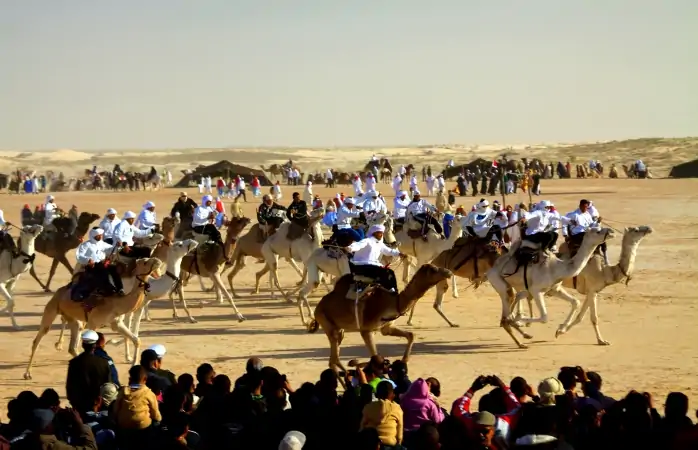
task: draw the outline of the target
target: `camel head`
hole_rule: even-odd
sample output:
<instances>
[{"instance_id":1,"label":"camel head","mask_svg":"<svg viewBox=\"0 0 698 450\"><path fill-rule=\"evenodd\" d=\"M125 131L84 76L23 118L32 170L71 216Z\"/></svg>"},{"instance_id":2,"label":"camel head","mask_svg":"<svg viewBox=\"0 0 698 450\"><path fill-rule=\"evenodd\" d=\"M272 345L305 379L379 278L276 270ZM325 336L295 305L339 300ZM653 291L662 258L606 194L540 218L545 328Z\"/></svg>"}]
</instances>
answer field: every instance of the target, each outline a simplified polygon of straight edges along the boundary
<instances>
[{"instance_id":1,"label":"camel head","mask_svg":"<svg viewBox=\"0 0 698 450\"><path fill-rule=\"evenodd\" d=\"M199 245L196 241L192 239L189 239L181 241L176 241L170 245L169 250L168 257L176 260L182 258L189 253L195 249Z\"/></svg>"},{"instance_id":2,"label":"camel head","mask_svg":"<svg viewBox=\"0 0 698 450\"><path fill-rule=\"evenodd\" d=\"M593 246L597 246L611 239L615 238L615 231L610 228L603 228L601 229L591 229L586 232L583 242L587 242Z\"/></svg>"},{"instance_id":3,"label":"camel head","mask_svg":"<svg viewBox=\"0 0 698 450\"><path fill-rule=\"evenodd\" d=\"M370 226L378 224L385 224L387 217L387 215L381 212L376 212L369 217L367 217L367 224Z\"/></svg>"},{"instance_id":4,"label":"camel head","mask_svg":"<svg viewBox=\"0 0 698 450\"><path fill-rule=\"evenodd\" d=\"M169 217L165 217L162 222L161 229L163 234L166 235L171 232L173 232L178 222L177 223L178 218Z\"/></svg>"},{"instance_id":5,"label":"camel head","mask_svg":"<svg viewBox=\"0 0 698 450\"><path fill-rule=\"evenodd\" d=\"M101 218L98 214L97 214L86 212L82 212L78 217L78 227L81 228L86 228L95 221Z\"/></svg>"},{"instance_id":6,"label":"camel head","mask_svg":"<svg viewBox=\"0 0 698 450\"><path fill-rule=\"evenodd\" d=\"M142 239L141 241L143 246L148 247L154 247L164 240L164 236L161 234L156 233L151 236L143 238Z\"/></svg>"},{"instance_id":7,"label":"camel head","mask_svg":"<svg viewBox=\"0 0 698 450\"><path fill-rule=\"evenodd\" d=\"M438 267L432 264L423 264L414 275L413 279L420 279L426 284L433 286L442 281L450 279L453 275L453 274L449 269Z\"/></svg>"},{"instance_id":8,"label":"camel head","mask_svg":"<svg viewBox=\"0 0 698 450\"><path fill-rule=\"evenodd\" d=\"M163 264L161 260L157 258L141 258L136 260L135 267L133 271L134 277L138 277L149 276L154 274L158 272Z\"/></svg>"},{"instance_id":9,"label":"camel head","mask_svg":"<svg viewBox=\"0 0 698 450\"><path fill-rule=\"evenodd\" d=\"M323 208L318 208L314 210L309 214L310 221L311 220L315 220L320 218L324 216L325 214L325 209Z\"/></svg>"},{"instance_id":10,"label":"camel head","mask_svg":"<svg viewBox=\"0 0 698 450\"><path fill-rule=\"evenodd\" d=\"M20 237L25 237L30 239L32 238L36 238L43 230L43 226L39 225L26 225L21 229L20 233Z\"/></svg>"},{"instance_id":11,"label":"camel head","mask_svg":"<svg viewBox=\"0 0 698 450\"><path fill-rule=\"evenodd\" d=\"M624 245L627 244L638 243L648 235L653 232L652 226L639 226L637 227L626 227L624 230L623 241Z\"/></svg>"}]
</instances>

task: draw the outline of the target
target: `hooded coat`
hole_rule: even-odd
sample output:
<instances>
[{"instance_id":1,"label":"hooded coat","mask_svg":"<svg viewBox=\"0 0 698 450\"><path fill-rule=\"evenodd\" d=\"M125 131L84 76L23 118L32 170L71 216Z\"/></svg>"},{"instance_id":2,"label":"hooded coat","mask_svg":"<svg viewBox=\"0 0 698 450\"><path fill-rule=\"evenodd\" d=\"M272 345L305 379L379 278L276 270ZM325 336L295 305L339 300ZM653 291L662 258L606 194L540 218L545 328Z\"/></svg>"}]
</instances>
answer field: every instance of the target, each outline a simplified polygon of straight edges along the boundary
<instances>
[{"instance_id":1,"label":"hooded coat","mask_svg":"<svg viewBox=\"0 0 698 450\"><path fill-rule=\"evenodd\" d=\"M400 404L403 412L404 420L404 429L406 432L419 429L422 424L428 422L433 422L437 424L444 420L444 413L434 400L430 396L429 386L424 379L420 378L413 382L407 392L401 397Z\"/></svg>"}]
</instances>

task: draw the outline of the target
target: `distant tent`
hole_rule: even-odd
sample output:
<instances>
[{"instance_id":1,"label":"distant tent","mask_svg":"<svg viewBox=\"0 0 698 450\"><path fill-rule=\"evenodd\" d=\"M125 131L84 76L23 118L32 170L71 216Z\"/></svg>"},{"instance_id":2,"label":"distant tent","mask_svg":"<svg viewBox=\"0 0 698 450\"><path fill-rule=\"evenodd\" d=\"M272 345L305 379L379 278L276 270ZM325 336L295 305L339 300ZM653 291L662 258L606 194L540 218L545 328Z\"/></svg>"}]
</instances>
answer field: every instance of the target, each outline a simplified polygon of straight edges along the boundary
<instances>
[{"instance_id":1,"label":"distant tent","mask_svg":"<svg viewBox=\"0 0 698 450\"><path fill-rule=\"evenodd\" d=\"M669 177L676 178L698 178L698 159L691 161L687 162L674 166L669 173Z\"/></svg>"},{"instance_id":2,"label":"distant tent","mask_svg":"<svg viewBox=\"0 0 698 450\"><path fill-rule=\"evenodd\" d=\"M251 182L253 177L256 176L262 186L271 186L272 182L267 177L263 171L239 165L224 160L209 166L198 166L193 172L186 174L176 185L176 187L188 187L191 183L198 184L202 176L211 176L212 178L223 177L226 181L239 175L248 184Z\"/></svg>"}]
</instances>

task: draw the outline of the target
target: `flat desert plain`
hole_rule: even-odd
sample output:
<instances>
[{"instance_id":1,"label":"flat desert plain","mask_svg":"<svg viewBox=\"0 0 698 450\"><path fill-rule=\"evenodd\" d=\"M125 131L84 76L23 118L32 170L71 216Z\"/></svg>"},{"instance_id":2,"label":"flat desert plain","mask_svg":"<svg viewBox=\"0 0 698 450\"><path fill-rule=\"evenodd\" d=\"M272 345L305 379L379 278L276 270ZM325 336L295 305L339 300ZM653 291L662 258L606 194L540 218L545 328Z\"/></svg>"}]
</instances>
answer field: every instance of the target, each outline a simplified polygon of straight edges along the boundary
<instances>
[{"instance_id":1,"label":"flat desert plain","mask_svg":"<svg viewBox=\"0 0 698 450\"><path fill-rule=\"evenodd\" d=\"M533 325L529 330L534 336L528 350L519 350L499 326L500 300L488 283L473 292L463 280L459 299L446 298L444 309L461 327L450 329L432 308L434 292L430 290L416 307L414 328L416 342L409 367L411 378L435 376L442 382L444 401L449 402L465 391L478 374L498 374L504 381L521 374L535 387L541 379L555 374L563 365L578 365L602 373L606 394L620 396L631 388L652 392L661 403L669 391L685 391L694 402L698 399L698 311L696 304L698 257L698 182L694 180L573 179L543 181L544 198L553 200L562 213L574 209L580 198L592 199L609 225L621 230L624 226L651 225L655 232L640 244L632 283L611 286L602 293L599 303L601 331L612 346L598 346L588 319L557 341L553 334L568 312L568 304L548 297L550 323ZM243 297L235 302L248 321L238 324L229 305L198 307L199 301L210 304L214 295L200 292L199 282L192 280L185 292L198 323L173 320L169 303L163 300L152 302L153 322L143 322L140 335L144 346L164 344L168 351L164 365L176 373L193 372L200 363L211 362L218 372L238 377L248 356L260 356L266 365L274 365L295 384L314 379L327 367L329 348L324 333L308 334L300 321L297 308L279 299L270 299L265 278L261 295L251 295L255 272L262 267L249 257L247 266L236 279L236 286ZM15 293L17 317L24 331L13 331L8 318L0 315L0 395L7 400L26 388L38 391L51 386L63 394L69 353L53 349L59 330L58 321L39 347L32 382L22 379L43 309L50 298L27 273L20 278ZM108 207L138 211L145 200L155 201L160 218L168 212L180 189L167 189L151 193L73 192L56 194L57 203L67 209L74 203L80 210L103 214ZM2 206L6 219L19 224L19 212L23 204L40 204L44 196L2 195ZM358 334L347 334L341 350L342 360L368 357ZM404 340L377 336L379 352L392 359L403 354ZM297 274L283 261L280 265L281 284L288 290L299 280ZM127 377L123 346L108 346L122 377ZM51 260L41 255L36 260L37 272L45 280ZM67 270L60 267L52 284L54 289L69 281ZM608 245L611 261L616 263L620 249L620 235ZM245 214L254 218L257 200L244 204ZM337 191L318 187L314 190L327 200ZM506 201L528 201L528 195L520 192ZM326 292L321 288L310 298L313 305ZM457 201L468 207L478 199L463 197ZM284 202L288 202L293 188L284 186ZM195 188L189 188L190 196L199 199ZM109 338L114 337L112 330L102 329ZM349 192L349 185L336 189ZM397 322L405 327L405 317Z\"/></svg>"}]
</instances>

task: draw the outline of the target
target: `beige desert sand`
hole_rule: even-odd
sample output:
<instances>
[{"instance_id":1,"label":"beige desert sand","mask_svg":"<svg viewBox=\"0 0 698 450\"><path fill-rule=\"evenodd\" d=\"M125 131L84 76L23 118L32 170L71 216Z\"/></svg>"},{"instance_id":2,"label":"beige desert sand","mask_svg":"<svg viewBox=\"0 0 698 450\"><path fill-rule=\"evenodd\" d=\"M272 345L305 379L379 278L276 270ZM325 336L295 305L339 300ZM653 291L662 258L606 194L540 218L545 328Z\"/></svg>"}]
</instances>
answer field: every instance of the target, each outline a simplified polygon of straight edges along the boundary
<instances>
[{"instance_id":1,"label":"beige desert sand","mask_svg":"<svg viewBox=\"0 0 698 450\"><path fill-rule=\"evenodd\" d=\"M475 375L495 373L507 381L517 374L526 377L533 386L565 365L580 365L600 372L605 379L604 390L610 395L620 395L632 387L652 392L660 403L669 391L686 391L694 405L698 398L698 338L696 301L698 260L698 180L543 180L542 192L564 212L574 209L582 196L594 201L608 225L622 231L626 226L651 225L655 231L639 247L632 281L606 287L599 295L599 318L610 346L598 346L589 318L556 341L555 330L569 310L569 304L548 296L549 323L533 325L525 330L534 336L527 350L517 350L499 324L501 305L498 295L487 282L476 291L462 283L459 299L444 299L450 317L461 325L451 329L432 308L435 290L430 290L418 304L413 327L405 327L406 318L398 319L397 325L414 332L416 337L409 368L411 376L436 376L441 382L447 403L467 389ZM197 365L208 360L218 372L237 377L249 355L260 356L266 364L277 366L294 384L315 379L327 366L330 350L324 333L310 334L299 324L297 307L279 298L272 300L264 282L260 294L251 294L260 265L251 263L236 276L237 306L248 320L240 324L230 307L208 304L196 314L197 324L173 320L169 302L157 300L150 305L153 322L142 323L140 337L143 345L164 344L168 350L164 365L176 373L194 373ZM23 275L15 287L15 313L23 331L13 331L9 318L0 314L0 395L0 414L5 415L7 399L24 389L56 388L63 396L68 357L67 349L57 353L53 346L61 323L57 322L38 348L31 382L22 378L44 307L50 299L29 276ZM66 174L78 173L95 163L105 168L116 162L126 166L166 160L168 167L193 167L202 162L226 159L254 167L292 159L304 168L323 169L337 161L337 150L259 150L242 152L202 150L169 151L161 158L157 152L143 152L137 157L117 151L77 163L65 162ZM594 157L606 162L626 163L640 157L662 174L673 164L698 157L695 140L648 143L644 149L633 143L598 144L575 147L558 145L557 150L531 149L531 154L555 161L568 158L576 147L579 161ZM108 207L137 211L147 199L156 202L159 217L168 212L180 189L167 189L151 193L72 192L55 195L58 205L68 209L73 203L83 210L103 215ZM449 158L470 160L481 153L485 159L497 155L497 149L452 148L433 148L389 150L358 149L342 153L342 170L360 168L374 152L397 161L429 163L441 168ZM19 224L19 211L26 202L33 207L43 201L43 196L1 194L0 203L6 219ZM342 346L342 362L368 356L359 333L347 333ZM405 340L377 335L375 339L379 352L390 358L401 357ZM279 278L285 291L294 288L300 277L283 259L279 261ZM186 295L191 304L214 301L214 294L199 292L198 283L188 283ZM109 347L122 377L127 376L122 347ZM51 260L38 254L35 265L41 279L46 279ZM349 185L330 190L316 185L314 190L325 201L339 191L350 192ZM618 261L622 238L609 241L609 260ZM53 280L56 288L68 282L68 272L60 268ZM256 202L243 203L244 214L254 218ZM507 202L528 201L528 195L521 192L507 198ZM287 205L294 188L283 186L283 203ZM313 305L327 292L321 287L310 297ZM2 159L6 172L16 167L15 159ZM478 198L456 198L468 209ZM108 339L116 336L108 329L103 329ZM569 289L581 302L584 296ZM37 167L40 160L24 161ZM188 189L197 201L196 188ZM47 152L46 161L53 161Z\"/></svg>"}]
</instances>

